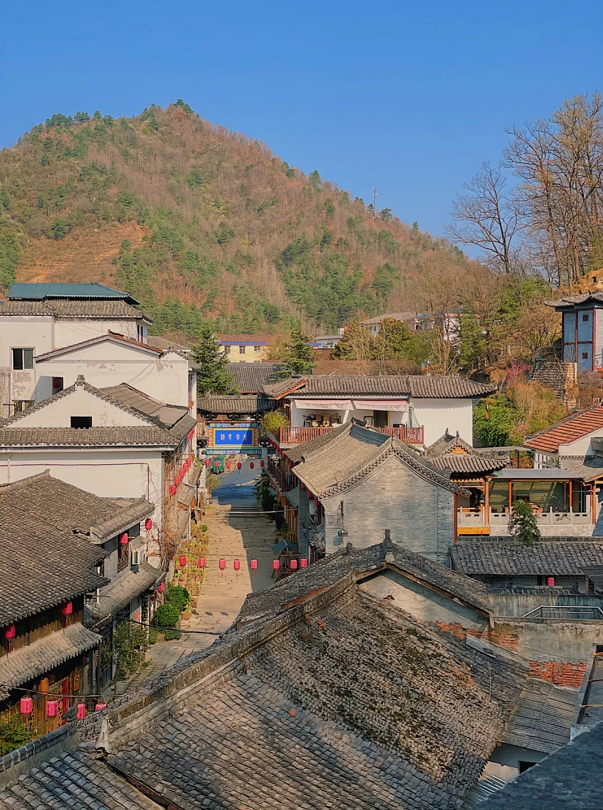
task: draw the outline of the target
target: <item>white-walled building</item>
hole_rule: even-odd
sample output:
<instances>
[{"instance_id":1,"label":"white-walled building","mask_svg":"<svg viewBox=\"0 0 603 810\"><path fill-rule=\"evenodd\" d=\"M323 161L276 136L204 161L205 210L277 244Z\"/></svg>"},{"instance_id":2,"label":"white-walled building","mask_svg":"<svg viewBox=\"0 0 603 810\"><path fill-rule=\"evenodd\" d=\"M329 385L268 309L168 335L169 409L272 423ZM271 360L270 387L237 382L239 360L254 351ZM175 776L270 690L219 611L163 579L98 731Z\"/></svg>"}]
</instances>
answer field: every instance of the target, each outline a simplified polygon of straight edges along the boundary
<instances>
[{"instance_id":1,"label":"white-walled building","mask_svg":"<svg viewBox=\"0 0 603 810\"><path fill-rule=\"evenodd\" d=\"M174 480L188 458L194 457L196 446L196 422L187 407L167 405L127 385L117 385L103 391L90 385L80 376L73 385L4 421L0 429L0 483L10 483L47 470L55 477L101 497L143 498L155 505L154 539L159 539L169 532L173 535L180 531L182 504L190 504L194 493L194 466L178 481Z\"/></svg>"},{"instance_id":2,"label":"white-walled building","mask_svg":"<svg viewBox=\"0 0 603 810\"><path fill-rule=\"evenodd\" d=\"M283 443L305 441L313 438L317 431L331 428L355 418L416 445L431 445L447 431L456 435L473 445L473 404L479 398L496 392L495 386L475 382L461 377L420 375L378 376L361 376L317 375L303 378L292 378L264 387L265 393L280 401L290 413L290 428L284 430Z\"/></svg>"}]
</instances>

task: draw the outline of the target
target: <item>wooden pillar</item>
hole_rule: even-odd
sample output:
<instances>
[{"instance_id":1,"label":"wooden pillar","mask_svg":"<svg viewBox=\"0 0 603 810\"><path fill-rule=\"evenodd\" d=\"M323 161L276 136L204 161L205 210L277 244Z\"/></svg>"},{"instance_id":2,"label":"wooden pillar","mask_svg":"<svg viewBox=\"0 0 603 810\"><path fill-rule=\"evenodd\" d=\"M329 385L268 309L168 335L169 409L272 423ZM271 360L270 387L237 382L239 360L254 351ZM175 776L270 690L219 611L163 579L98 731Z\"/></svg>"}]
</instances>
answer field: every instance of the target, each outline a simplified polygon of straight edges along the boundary
<instances>
[{"instance_id":1,"label":"wooden pillar","mask_svg":"<svg viewBox=\"0 0 603 810\"><path fill-rule=\"evenodd\" d=\"M484 526L489 526L489 489L490 477L486 475L485 479L484 494Z\"/></svg>"},{"instance_id":2,"label":"wooden pillar","mask_svg":"<svg viewBox=\"0 0 603 810\"><path fill-rule=\"evenodd\" d=\"M573 496L572 480L570 479L568 483L568 507L567 511L570 512L572 511L572 494Z\"/></svg>"},{"instance_id":3,"label":"wooden pillar","mask_svg":"<svg viewBox=\"0 0 603 810\"><path fill-rule=\"evenodd\" d=\"M458 537L458 494L456 490L454 493L454 518L453 537L453 541L456 545Z\"/></svg>"},{"instance_id":4,"label":"wooden pillar","mask_svg":"<svg viewBox=\"0 0 603 810\"><path fill-rule=\"evenodd\" d=\"M513 481L509 480L508 491L509 511L510 513L512 506L512 485Z\"/></svg>"},{"instance_id":5,"label":"wooden pillar","mask_svg":"<svg viewBox=\"0 0 603 810\"><path fill-rule=\"evenodd\" d=\"M596 513L596 491L595 493L596 486L596 482L592 482L590 486L591 486L590 496L591 508L591 520L594 526L597 518Z\"/></svg>"}]
</instances>

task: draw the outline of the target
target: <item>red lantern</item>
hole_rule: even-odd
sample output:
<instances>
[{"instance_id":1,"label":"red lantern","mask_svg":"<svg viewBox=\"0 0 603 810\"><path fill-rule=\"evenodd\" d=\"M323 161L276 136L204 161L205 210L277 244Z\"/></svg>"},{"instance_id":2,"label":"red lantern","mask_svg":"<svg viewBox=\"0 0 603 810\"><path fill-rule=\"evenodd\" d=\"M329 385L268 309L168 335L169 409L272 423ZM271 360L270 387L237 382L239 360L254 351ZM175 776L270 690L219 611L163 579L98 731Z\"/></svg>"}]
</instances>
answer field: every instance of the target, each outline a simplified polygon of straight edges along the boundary
<instances>
[{"instance_id":1,"label":"red lantern","mask_svg":"<svg viewBox=\"0 0 603 810\"><path fill-rule=\"evenodd\" d=\"M120 535L120 537L119 541L120 545L127 545L128 541L128 536L127 532L125 532Z\"/></svg>"},{"instance_id":2,"label":"red lantern","mask_svg":"<svg viewBox=\"0 0 603 810\"><path fill-rule=\"evenodd\" d=\"M63 615L67 616L72 615L73 611L73 603L70 601L63 606L62 611Z\"/></svg>"},{"instance_id":3,"label":"red lantern","mask_svg":"<svg viewBox=\"0 0 603 810\"><path fill-rule=\"evenodd\" d=\"M211 463L210 459L208 457L205 461L206 468L207 467L209 467Z\"/></svg>"},{"instance_id":4,"label":"red lantern","mask_svg":"<svg viewBox=\"0 0 603 810\"><path fill-rule=\"evenodd\" d=\"M256 559L252 559L250 562L250 566L253 571L257 570L258 565L258 561Z\"/></svg>"},{"instance_id":5,"label":"red lantern","mask_svg":"<svg viewBox=\"0 0 603 810\"><path fill-rule=\"evenodd\" d=\"M178 474L174 479L176 487L178 487L181 483L181 478Z\"/></svg>"},{"instance_id":6,"label":"red lantern","mask_svg":"<svg viewBox=\"0 0 603 810\"><path fill-rule=\"evenodd\" d=\"M157 595L156 593L152 593L150 599L151 597L151 601L155 602L157 599Z\"/></svg>"},{"instance_id":7,"label":"red lantern","mask_svg":"<svg viewBox=\"0 0 603 810\"><path fill-rule=\"evenodd\" d=\"M58 700L47 701L46 709L46 713L47 717L52 718L56 717L58 713Z\"/></svg>"},{"instance_id":8,"label":"red lantern","mask_svg":"<svg viewBox=\"0 0 603 810\"><path fill-rule=\"evenodd\" d=\"M304 490L306 489L306 485L303 483L301 483L301 489Z\"/></svg>"},{"instance_id":9,"label":"red lantern","mask_svg":"<svg viewBox=\"0 0 603 810\"><path fill-rule=\"evenodd\" d=\"M214 462L214 467L219 468L220 464L219 460L216 459Z\"/></svg>"},{"instance_id":10,"label":"red lantern","mask_svg":"<svg viewBox=\"0 0 603 810\"><path fill-rule=\"evenodd\" d=\"M20 699L20 714L30 714L33 710L33 699L30 697L24 697Z\"/></svg>"},{"instance_id":11,"label":"red lantern","mask_svg":"<svg viewBox=\"0 0 603 810\"><path fill-rule=\"evenodd\" d=\"M280 561L278 560L273 560L272 565L274 571L278 571L280 568Z\"/></svg>"},{"instance_id":12,"label":"red lantern","mask_svg":"<svg viewBox=\"0 0 603 810\"><path fill-rule=\"evenodd\" d=\"M179 563L181 568L185 567L187 563L187 559L186 556L183 555L179 557Z\"/></svg>"},{"instance_id":13,"label":"red lantern","mask_svg":"<svg viewBox=\"0 0 603 810\"><path fill-rule=\"evenodd\" d=\"M204 569L206 565L206 560L204 557L200 557L198 560L198 567L202 569Z\"/></svg>"},{"instance_id":14,"label":"red lantern","mask_svg":"<svg viewBox=\"0 0 603 810\"><path fill-rule=\"evenodd\" d=\"M148 518L147 518L145 522L145 528L147 531L151 530L153 526L153 522L152 519Z\"/></svg>"},{"instance_id":15,"label":"red lantern","mask_svg":"<svg viewBox=\"0 0 603 810\"><path fill-rule=\"evenodd\" d=\"M291 570L297 570L298 566L298 561L294 559L293 558L290 562L290 566Z\"/></svg>"},{"instance_id":16,"label":"red lantern","mask_svg":"<svg viewBox=\"0 0 603 810\"><path fill-rule=\"evenodd\" d=\"M161 582L157 588L158 592L163 593L165 589L165 583L163 582Z\"/></svg>"},{"instance_id":17,"label":"red lantern","mask_svg":"<svg viewBox=\"0 0 603 810\"><path fill-rule=\"evenodd\" d=\"M226 464L227 469L230 469L231 467L231 462L229 461L227 461Z\"/></svg>"},{"instance_id":18,"label":"red lantern","mask_svg":"<svg viewBox=\"0 0 603 810\"><path fill-rule=\"evenodd\" d=\"M16 628L14 624L11 624L11 625L7 627L4 634L5 638L5 639L10 640L14 639L16 634Z\"/></svg>"},{"instance_id":19,"label":"red lantern","mask_svg":"<svg viewBox=\"0 0 603 810\"><path fill-rule=\"evenodd\" d=\"M262 469L265 465L265 463L263 459L261 459L260 462L260 466Z\"/></svg>"},{"instance_id":20,"label":"red lantern","mask_svg":"<svg viewBox=\"0 0 603 810\"><path fill-rule=\"evenodd\" d=\"M81 703L77 705L77 720L81 720L85 719L86 715L86 709L85 704Z\"/></svg>"},{"instance_id":21,"label":"red lantern","mask_svg":"<svg viewBox=\"0 0 603 810\"><path fill-rule=\"evenodd\" d=\"M254 469L254 462L250 462L250 469Z\"/></svg>"},{"instance_id":22,"label":"red lantern","mask_svg":"<svg viewBox=\"0 0 603 810\"><path fill-rule=\"evenodd\" d=\"M222 558L219 561L219 567L221 571L225 570L226 566L226 560Z\"/></svg>"},{"instance_id":23,"label":"red lantern","mask_svg":"<svg viewBox=\"0 0 603 810\"><path fill-rule=\"evenodd\" d=\"M237 468L240 470L242 467L241 461L237 463Z\"/></svg>"},{"instance_id":24,"label":"red lantern","mask_svg":"<svg viewBox=\"0 0 603 810\"><path fill-rule=\"evenodd\" d=\"M306 558L302 558L300 561L300 565L302 569L306 569L308 566L308 562Z\"/></svg>"},{"instance_id":25,"label":"red lantern","mask_svg":"<svg viewBox=\"0 0 603 810\"><path fill-rule=\"evenodd\" d=\"M95 706L95 712L98 712L105 708L108 705L105 703L97 703Z\"/></svg>"},{"instance_id":26,"label":"red lantern","mask_svg":"<svg viewBox=\"0 0 603 810\"><path fill-rule=\"evenodd\" d=\"M169 488L170 495L175 495L177 491L177 488L173 483Z\"/></svg>"},{"instance_id":27,"label":"red lantern","mask_svg":"<svg viewBox=\"0 0 603 810\"><path fill-rule=\"evenodd\" d=\"M234 559L233 564L234 569L235 571L239 571L241 566L240 561L239 559Z\"/></svg>"}]
</instances>

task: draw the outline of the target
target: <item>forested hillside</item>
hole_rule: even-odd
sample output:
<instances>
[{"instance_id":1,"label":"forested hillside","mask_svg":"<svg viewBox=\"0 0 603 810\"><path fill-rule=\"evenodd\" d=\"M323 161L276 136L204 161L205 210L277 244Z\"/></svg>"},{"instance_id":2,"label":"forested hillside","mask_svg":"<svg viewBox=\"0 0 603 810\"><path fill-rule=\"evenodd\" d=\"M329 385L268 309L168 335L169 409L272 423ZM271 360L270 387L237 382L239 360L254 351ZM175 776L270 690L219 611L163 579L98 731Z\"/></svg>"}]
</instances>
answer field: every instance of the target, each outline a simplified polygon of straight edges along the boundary
<instances>
[{"instance_id":1,"label":"forested hillside","mask_svg":"<svg viewBox=\"0 0 603 810\"><path fill-rule=\"evenodd\" d=\"M155 317L155 331L182 332L194 338L202 322L210 321L218 330L248 332L283 331L298 317L307 330L336 328L356 317L388 311L447 307L455 279L484 275L484 268L447 243L397 221L388 209L378 212L322 179L316 171L307 176L272 154L263 144L204 121L180 100L164 110L154 106L134 118L114 120L110 115L78 113L72 118L59 113L31 130L12 148L0 151L0 275L3 290L14 280L95 280L126 289L139 296L145 309Z\"/></svg>"}]
</instances>

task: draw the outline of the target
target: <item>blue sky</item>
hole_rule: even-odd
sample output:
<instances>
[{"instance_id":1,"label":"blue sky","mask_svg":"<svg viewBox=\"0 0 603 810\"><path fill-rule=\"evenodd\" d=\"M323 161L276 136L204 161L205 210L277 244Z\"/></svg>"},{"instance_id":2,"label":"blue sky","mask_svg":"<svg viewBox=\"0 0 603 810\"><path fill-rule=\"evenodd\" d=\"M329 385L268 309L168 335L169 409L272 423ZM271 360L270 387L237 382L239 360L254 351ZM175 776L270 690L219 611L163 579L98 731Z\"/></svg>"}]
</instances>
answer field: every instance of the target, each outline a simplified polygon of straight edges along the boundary
<instances>
[{"instance_id":1,"label":"blue sky","mask_svg":"<svg viewBox=\"0 0 603 810\"><path fill-rule=\"evenodd\" d=\"M506 142L505 127L546 116L570 95L603 90L601 50L603 4L598 1L508 0L504 3L385 0L377 4L350 0L242 0L158 2L136 0L52 3L34 1L8 4L3 11L3 41L0 51L0 146L9 145L30 127L57 112L96 111L116 116L137 114L153 102L163 106L180 96L205 118L264 141L278 156L307 172L318 169L320 175L370 202L374 185L379 188L378 207L389 207L403 220L438 234L443 231L454 195L484 160L497 161Z\"/></svg>"}]
</instances>

